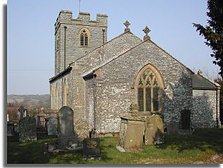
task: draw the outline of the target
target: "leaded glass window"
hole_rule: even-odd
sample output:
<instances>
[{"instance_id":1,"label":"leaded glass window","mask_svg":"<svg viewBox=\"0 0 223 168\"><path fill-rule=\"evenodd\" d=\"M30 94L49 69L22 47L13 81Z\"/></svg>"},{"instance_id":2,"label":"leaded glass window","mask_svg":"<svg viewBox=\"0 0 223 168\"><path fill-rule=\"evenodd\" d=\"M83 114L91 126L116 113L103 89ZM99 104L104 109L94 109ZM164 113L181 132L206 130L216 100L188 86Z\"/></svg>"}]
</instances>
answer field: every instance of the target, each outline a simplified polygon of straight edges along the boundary
<instances>
[{"instance_id":1,"label":"leaded glass window","mask_svg":"<svg viewBox=\"0 0 223 168\"><path fill-rule=\"evenodd\" d=\"M80 45L83 46L88 46L88 42L89 38L88 39L88 34L85 29L83 30L82 31L80 35Z\"/></svg>"},{"instance_id":2,"label":"leaded glass window","mask_svg":"<svg viewBox=\"0 0 223 168\"><path fill-rule=\"evenodd\" d=\"M138 82L138 103L139 111L146 112L156 112L160 110L160 99L159 101L160 95L160 87L159 82L154 72L149 69L146 69L141 75Z\"/></svg>"},{"instance_id":3,"label":"leaded glass window","mask_svg":"<svg viewBox=\"0 0 223 168\"><path fill-rule=\"evenodd\" d=\"M84 35L85 34L81 33L80 38L80 45L83 46L84 44Z\"/></svg>"}]
</instances>

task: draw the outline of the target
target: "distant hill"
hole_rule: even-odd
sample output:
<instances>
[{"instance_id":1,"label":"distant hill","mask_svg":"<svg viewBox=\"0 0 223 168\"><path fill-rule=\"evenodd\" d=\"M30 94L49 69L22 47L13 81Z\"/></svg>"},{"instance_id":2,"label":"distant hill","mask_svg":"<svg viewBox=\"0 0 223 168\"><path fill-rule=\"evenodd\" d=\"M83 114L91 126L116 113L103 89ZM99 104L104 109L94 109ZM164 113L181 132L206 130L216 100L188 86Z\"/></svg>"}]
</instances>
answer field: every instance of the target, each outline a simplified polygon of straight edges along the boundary
<instances>
[{"instance_id":1,"label":"distant hill","mask_svg":"<svg viewBox=\"0 0 223 168\"><path fill-rule=\"evenodd\" d=\"M15 104L22 105L24 106L33 108L34 107L40 107L49 108L50 106L50 96L49 94L45 94L43 95L8 95L7 98L7 103L10 104Z\"/></svg>"}]
</instances>

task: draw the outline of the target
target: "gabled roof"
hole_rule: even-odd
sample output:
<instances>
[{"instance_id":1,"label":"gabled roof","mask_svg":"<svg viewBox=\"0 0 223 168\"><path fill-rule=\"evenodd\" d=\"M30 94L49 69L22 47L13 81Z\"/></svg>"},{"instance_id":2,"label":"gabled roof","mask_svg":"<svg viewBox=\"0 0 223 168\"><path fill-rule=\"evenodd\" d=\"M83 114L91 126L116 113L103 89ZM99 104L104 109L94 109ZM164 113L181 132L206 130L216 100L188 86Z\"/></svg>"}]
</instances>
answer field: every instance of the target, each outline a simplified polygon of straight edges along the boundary
<instances>
[{"instance_id":1,"label":"gabled roof","mask_svg":"<svg viewBox=\"0 0 223 168\"><path fill-rule=\"evenodd\" d=\"M197 73L199 74L194 74L193 77L192 82L192 86L194 90L217 90L220 86L216 83L210 80L206 77L205 77L201 74Z\"/></svg>"},{"instance_id":2,"label":"gabled roof","mask_svg":"<svg viewBox=\"0 0 223 168\"><path fill-rule=\"evenodd\" d=\"M133 50L141 45L145 44L145 46L147 42L151 43L156 47L161 50L173 59L184 67L193 74L195 73L191 70L185 65L174 57L159 46L156 43L149 39L145 40L140 42L142 43L139 43L131 48L130 48L126 51L120 54L115 56L110 59L109 59L105 62L104 62L98 66L96 66L91 69L88 69L90 70L82 74L83 77L91 73L92 73L98 69L105 66L111 62L122 56L126 53L132 50Z\"/></svg>"}]
</instances>

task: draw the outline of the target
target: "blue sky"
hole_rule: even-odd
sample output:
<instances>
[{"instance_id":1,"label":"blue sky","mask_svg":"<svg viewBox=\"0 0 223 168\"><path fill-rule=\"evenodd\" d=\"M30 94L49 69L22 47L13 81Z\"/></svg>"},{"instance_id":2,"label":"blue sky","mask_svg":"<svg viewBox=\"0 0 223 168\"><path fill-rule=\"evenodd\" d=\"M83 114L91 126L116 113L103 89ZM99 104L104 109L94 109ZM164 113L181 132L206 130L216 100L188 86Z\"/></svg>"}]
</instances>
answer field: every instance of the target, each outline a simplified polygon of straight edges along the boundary
<instances>
[{"instance_id":1,"label":"blue sky","mask_svg":"<svg viewBox=\"0 0 223 168\"><path fill-rule=\"evenodd\" d=\"M131 24L130 28L133 33L141 38L144 36L142 30L146 25L151 29L150 36L153 41L188 67L194 71L201 70L212 78L217 76L219 68L211 62L215 59L210 57L211 50L204 44L204 39L198 33L192 25L192 23L199 23L206 26L208 17L206 16L207 8L207 2L204 0L188 0L184 1L174 0L127 0L81 0L80 8L82 12L87 12L91 14L91 19L94 20L97 13L108 14L108 41L124 31L123 22L128 19ZM7 94L44 94L49 93L49 78L54 75L54 24L60 10L69 10L73 12L73 18L77 18L79 11L79 0L42 0L38 1L34 0L8 0L7 5Z\"/></svg>"}]
</instances>

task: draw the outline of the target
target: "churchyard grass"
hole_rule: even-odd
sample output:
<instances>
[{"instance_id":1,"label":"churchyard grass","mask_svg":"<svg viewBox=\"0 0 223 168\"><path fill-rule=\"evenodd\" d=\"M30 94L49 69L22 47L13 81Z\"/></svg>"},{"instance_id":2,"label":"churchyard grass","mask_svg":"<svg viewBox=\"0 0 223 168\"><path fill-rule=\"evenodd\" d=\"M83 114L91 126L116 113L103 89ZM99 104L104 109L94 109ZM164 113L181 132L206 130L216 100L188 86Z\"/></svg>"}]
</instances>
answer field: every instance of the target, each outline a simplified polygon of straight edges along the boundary
<instances>
[{"instance_id":1,"label":"churchyard grass","mask_svg":"<svg viewBox=\"0 0 223 168\"><path fill-rule=\"evenodd\" d=\"M68 151L70 152L49 153L43 156L43 144L46 142L51 143L56 141L55 137L48 137L42 138L35 142L21 143L13 141L8 140L7 147L7 159L8 163L17 164L26 164L24 163L33 164L188 164L199 163L203 164L214 163L223 163L223 129L201 129L194 132L193 135L165 135L165 144L144 146L142 151L132 153L128 152L122 153L117 150L116 146L118 143L118 137L111 137L101 138L101 160L83 160L82 155L82 151L76 152ZM215 156L215 160L212 160L213 156Z\"/></svg>"}]
</instances>

